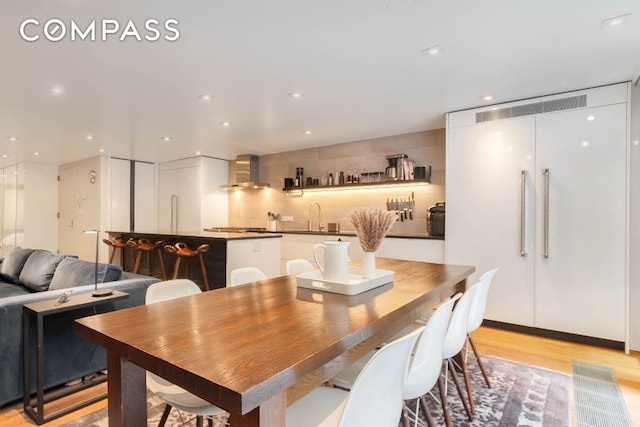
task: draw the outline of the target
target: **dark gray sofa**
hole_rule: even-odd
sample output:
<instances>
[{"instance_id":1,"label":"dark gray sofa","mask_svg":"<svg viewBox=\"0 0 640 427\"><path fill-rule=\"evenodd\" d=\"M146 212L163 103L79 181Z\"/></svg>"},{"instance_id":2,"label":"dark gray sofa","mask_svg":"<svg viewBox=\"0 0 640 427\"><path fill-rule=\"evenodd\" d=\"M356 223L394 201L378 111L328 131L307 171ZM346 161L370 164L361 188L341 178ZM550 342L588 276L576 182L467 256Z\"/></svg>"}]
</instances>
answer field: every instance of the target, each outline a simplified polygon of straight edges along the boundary
<instances>
[{"instance_id":1,"label":"dark gray sofa","mask_svg":"<svg viewBox=\"0 0 640 427\"><path fill-rule=\"evenodd\" d=\"M0 406L19 399L23 396L23 305L37 301L55 299L64 292L73 289L71 296L91 292L94 288L95 264L68 256L61 256L40 250L16 248L0 261ZM45 318L44 333L44 383L45 389L61 385L71 380L90 375L106 368L106 355L103 349L83 339L73 332L73 320L95 314L93 308L52 315ZM126 299L95 307L98 313L131 307L144 304L147 286L159 280L152 277L123 272L119 266L99 263L98 278L98 287L122 291L131 295ZM32 372L35 373L35 321L31 323ZM35 391L35 375L32 375L31 391Z\"/></svg>"}]
</instances>

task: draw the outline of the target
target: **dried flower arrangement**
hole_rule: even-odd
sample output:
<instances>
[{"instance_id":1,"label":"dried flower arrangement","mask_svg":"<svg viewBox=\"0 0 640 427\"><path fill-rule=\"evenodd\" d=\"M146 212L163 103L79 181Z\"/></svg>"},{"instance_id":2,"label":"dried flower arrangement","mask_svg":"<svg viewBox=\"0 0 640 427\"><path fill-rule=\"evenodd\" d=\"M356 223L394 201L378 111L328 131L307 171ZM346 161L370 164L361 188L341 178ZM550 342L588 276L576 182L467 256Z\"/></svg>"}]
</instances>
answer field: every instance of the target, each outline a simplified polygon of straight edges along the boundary
<instances>
[{"instance_id":1,"label":"dried flower arrangement","mask_svg":"<svg viewBox=\"0 0 640 427\"><path fill-rule=\"evenodd\" d=\"M349 212L347 216L350 222L354 227L362 249L366 252L375 252L388 232L396 221L397 217L395 213L381 208L354 208Z\"/></svg>"}]
</instances>

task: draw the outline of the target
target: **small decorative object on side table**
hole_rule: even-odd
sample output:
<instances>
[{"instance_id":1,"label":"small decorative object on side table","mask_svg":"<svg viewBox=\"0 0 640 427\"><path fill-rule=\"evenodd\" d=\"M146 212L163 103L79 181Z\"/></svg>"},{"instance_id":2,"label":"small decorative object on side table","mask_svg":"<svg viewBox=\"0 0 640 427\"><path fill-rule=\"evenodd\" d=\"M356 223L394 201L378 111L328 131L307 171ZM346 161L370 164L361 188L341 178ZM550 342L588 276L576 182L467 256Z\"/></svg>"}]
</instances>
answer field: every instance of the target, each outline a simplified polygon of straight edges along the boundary
<instances>
[{"instance_id":1,"label":"small decorative object on side table","mask_svg":"<svg viewBox=\"0 0 640 427\"><path fill-rule=\"evenodd\" d=\"M354 227L361 246L365 253L362 260L362 278L371 278L375 277L375 252L386 235L396 221L396 213L379 208L354 208L348 214L348 218L350 222Z\"/></svg>"},{"instance_id":2,"label":"small decorative object on side table","mask_svg":"<svg viewBox=\"0 0 640 427\"><path fill-rule=\"evenodd\" d=\"M89 307L93 307L115 301L128 298L129 294L118 291L113 291L108 295L97 299L91 294L72 295L69 291L64 293L65 297L31 303L23 305L23 340L24 344L23 361L24 393L24 411L39 425L74 411L78 409L103 399L106 395L102 395L49 415L45 417L44 404L56 399L105 381L106 377L74 387L70 387L66 390L53 396L44 396L44 341L43 334L45 317L55 314ZM31 395L30 324L30 317L36 318L36 397L34 402Z\"/></svg>"}]
</instances>

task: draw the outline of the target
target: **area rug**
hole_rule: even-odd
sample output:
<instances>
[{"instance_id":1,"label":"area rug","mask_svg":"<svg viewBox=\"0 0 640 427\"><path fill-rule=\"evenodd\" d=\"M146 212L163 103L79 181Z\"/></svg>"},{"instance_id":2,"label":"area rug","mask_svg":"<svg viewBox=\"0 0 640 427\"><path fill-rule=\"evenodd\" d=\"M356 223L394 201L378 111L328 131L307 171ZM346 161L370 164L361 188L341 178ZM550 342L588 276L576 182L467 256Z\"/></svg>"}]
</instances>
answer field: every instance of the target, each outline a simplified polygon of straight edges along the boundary
<instances>
[{"instance_id":1,"label":"area rug","mask_svg":"<svg viewBox=\"0 0 640 427\"><path fill-rule=\"evenodd\" d=\"M447 395L453 425L468 427L566 427L571 425L569 385L572 377L563 373L530 366L494 357L482 356L483 364L489 377L492 388L487 388L476 361L471 352L467 362L475 406L474 421L468 421L454 384L449 379ZM432 397L428 397L429 409L438 425L445 425L441 404ZM436 386L432 393L439 398ZM458 374L463 387L462 375ZM420 417L421 422L426 425L425 421ZM409 402L408 407L414 406Z\"/></svg>"},{"instance_id":2,"label":"area rug","mask_svg":"<svg viewBox=\"0 0 640 427\"><path fill-rule=\"evenodd\" d=\"M614 373L611 368L572 361L572 370L576 427L590 427L594 426L611 427L634 427L632 422Z\"/></svg>"},{"instance_id":3,"label":"area rug","mask_svg":"<svg viewBox=\"0 0 640 427\"><path fill-rule=\"evenodd\" d=\"M538 426L555 427L570 427L569 390L570 376L557 372L529 366L501 359L483 356L484 365L489 375L492 386L489 390L485 384L474 357L470 355L468 365L476 409L474 420L470 423L467 419L453 383L449 382L448 398L454 426L475 427L534 427ZM106 408L63 425L69 427L104 427L108 425ZM149 395L147 405L149 418L148 426L157 426L165 405L159 398ZM178 411L173 409L166 426L181 426L183 421L185 426L195 426L195 417L185 414L180 418ZM441 406L435 399L428 397L431 412L438 425L444 425ZM220 416L214 419L214 427L222 427L226 425L226 417ZM422 425L427 424L420 418ZM414 405L409 401L409 407Z\"/></svg>"}]
</instances>

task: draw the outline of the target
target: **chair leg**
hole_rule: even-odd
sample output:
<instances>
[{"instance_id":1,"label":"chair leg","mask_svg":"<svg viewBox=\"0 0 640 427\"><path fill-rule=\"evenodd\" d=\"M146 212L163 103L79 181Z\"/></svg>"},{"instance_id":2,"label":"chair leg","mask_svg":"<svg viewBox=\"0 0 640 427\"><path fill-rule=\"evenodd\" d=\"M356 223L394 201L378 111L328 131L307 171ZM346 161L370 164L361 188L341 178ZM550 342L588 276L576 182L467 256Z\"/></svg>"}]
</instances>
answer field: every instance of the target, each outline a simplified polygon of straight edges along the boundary
<instances>
[{"instance_id":1,"label":"chair leg","mask_svg":"<svg viewBox=\"0 0 640 427\"><path fill-rule=\"evenodd\" d=\"M112 264L113 262L113 261L115 254L117 248L115 247L113 247L109 258L109 264Z\"/></svg>"},{"instance_id":2,"label":"chair leg","mask_svg":"<svg viewBox=\"0 0 640 427\"><path fill-rule=\"evenodd\" d=\"M174 280L178 278L179 267L180 265L181 257L177 257L174 269L174 271L172 279L174 279Z\"/></svg>"},{"instance_id":3,"label":"chair leg","mask_svg":"<svg viewBox=\"0 0 640 427\"><path fill-rule=\"evenodd\" d=\"M443 411L446 427L450 427L452 426L450 413L447 399L447 395L446 391L444 387L444 383L441 376L439 376L438 381L438 386L440 394L442 406L443 406Z\"/></svg>"},{"instance_id":4,"label":"chair leg","mask_svg":"<svg viewBox=\"0 0 640 427\"><path fill-rule=\"evenodd\" d=\"M134 266L133 273L137 274L138 272L141 261L142 251L139 250L137 256L136 255Z\"/></svg>"},{"instance_id":5,"label":"chair leg","mask_svg":"<svg viewBox=\"0 0 640 427\"><path fill-rule=\"evenodd\" d=\"M486 384L488 388L492 388L489 379L482 362L480 355L477 350L476 346L470 334L468 336L468 340L471 345L473 351L482 374Z\"/></svg>"},{"instance_id":6,"label":"chair leg","mask_svg":"<svg viewBox=\"0 0 640 427\"><path fill-rule=\"evenodd\" d=\"M451 371L451 377L455 385L469 421L473 421L473 415L466 400L458 379L455 372L455 367L452 360L448 359L447 362L449 366L449 370Z\"/></svg>"},{"instance_id":7,"label":"chair leg","mask_svg":"<svg viewBox=\"0 0 640 427\"><path fill-rule=\"evenodd\" d=\"M401 411L401 418L402 426L405 427L410 427L409 418L407 414L406 406L404 404Z\"/></svg>"},{"instance_id":8,"label":"chair leg","mask_svg":"<svg viewBox=\"0 0 640 427\"><path fill-rule=\"evenodd\" d=\"M199 415L196 418L196 427L203 427L203 416Z\"/></svg>"},{"instance_id":9,"label":"chair leg","mask_svg":"<svg viewBox=\"0 0 640 427\"><path fill-rule=\"evenodd\" d=\"M162 255L162 251L160 249L158 252L161 269L161 272L163 281L166 281L167 279L165 267L164 262Z\"/></svg>"},{"instance_id":10,"label":"chair leg","mask_svg":"<svg viewBox=\"0 0 640 427\"><path fill-rule=\"evenodd\" d=\"M210 289L205 267L203 259L202 254L200 254L199 257L201 272L205 286L206 291L209 291Z\"/></svg>"},{"instance_id":11,"label":"chair leg","mask_svg":"<svg viewBox=\"0 0 640 427\"><path fill-rule=\"evenodd\" d=\"M213 427L213 419L210 417L206 418L208 419L208 427Z\"/></svg>"},{"instance_id":12,"label":"chair leg","mask_svg":"<svg viewBox=\"0 0 640 427\"><path fill-rule=\"evenodd\" d=\"M461 357L461 365L466 388L469 401L470 409L473 415L474 412L475 414L475 404L473 398L470 382L469 375L465 359L464 357Z\"/></svg>"},{"instance_id":13,"label":"chair leg","mask_svg":"<svg viewBox=\"0 0 640 427\"><path fill-rule=\"evenodd\" d=\"M167 404L166 405L162 415L161 419L160 419L158 427L164 427L169 415L172 408L171 405Z\"/></svg>"},{"instance_id":14,"label":"chair leg","mask_svg":"<svg viewBox=\"0 0 640 427\"><path fill-rule=\"evenodd\" d=\"M436 423L431 414L428 407L428 403L424 395L420 397L420 402L421 410L426 420L429 427L436 427ZM446 417L445 420L446 422Z\"/></svg>"}]
</instances>

